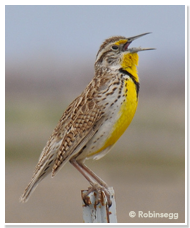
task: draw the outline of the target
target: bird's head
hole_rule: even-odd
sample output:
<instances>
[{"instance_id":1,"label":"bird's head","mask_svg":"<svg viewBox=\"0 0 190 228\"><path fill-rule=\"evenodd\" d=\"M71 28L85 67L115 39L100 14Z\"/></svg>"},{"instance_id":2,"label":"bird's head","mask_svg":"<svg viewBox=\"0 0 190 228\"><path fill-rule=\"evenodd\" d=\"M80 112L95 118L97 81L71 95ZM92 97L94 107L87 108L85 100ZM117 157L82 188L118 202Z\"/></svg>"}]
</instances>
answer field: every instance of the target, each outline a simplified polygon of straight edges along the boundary
<instances>
[{"instance_id":1,"label":"bird's head","mask_svg":"<svg viewBox=\"0 0 190 228\"><path fill-rule=\"evenodd\" d=\"M122 69L131 71L130 74L134 70L136 70L136 66L138 65L138 56L137 52L142 51L148 50L152 50L155 48L128 48L131 43L131 42L140 37L148 34L150 33L144 33L139 35L127 38L122 36L116 36L106 39L100 47L100 48L97 54L95 64L95 69L104 68L113 69L117 69L115 70L122 68Z\"/></svg>"}]
</instances>

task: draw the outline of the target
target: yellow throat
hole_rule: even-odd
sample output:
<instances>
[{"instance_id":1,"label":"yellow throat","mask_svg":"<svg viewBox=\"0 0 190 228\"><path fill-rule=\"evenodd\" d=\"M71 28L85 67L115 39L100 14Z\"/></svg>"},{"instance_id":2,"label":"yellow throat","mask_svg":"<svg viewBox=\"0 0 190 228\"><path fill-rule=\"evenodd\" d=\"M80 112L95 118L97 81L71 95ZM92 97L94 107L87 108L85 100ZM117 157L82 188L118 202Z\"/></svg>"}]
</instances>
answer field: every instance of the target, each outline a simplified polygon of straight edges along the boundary
<instances>
[{"instance_id":1,"label":"yellow throat","mask_svg":"<svg viewBox=\"0 0 190 228\"><path fill-rule=\"evenodd\" d=\"M121 63L121 65L122 69L126 70L129 73L134 77L136 82L139 82L139 78L137 72L138 58L138 54L136 53L124 53Z\"/></svg>"}]
</instances>

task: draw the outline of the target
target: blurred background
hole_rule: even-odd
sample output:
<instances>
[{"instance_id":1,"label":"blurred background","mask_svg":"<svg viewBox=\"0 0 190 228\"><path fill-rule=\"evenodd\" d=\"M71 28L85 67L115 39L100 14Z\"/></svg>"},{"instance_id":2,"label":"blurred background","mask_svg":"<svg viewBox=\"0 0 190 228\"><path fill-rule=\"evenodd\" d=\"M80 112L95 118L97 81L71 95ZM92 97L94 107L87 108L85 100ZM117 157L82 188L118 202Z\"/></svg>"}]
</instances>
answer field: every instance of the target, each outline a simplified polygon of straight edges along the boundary
<instances>
[{"instance_id":1,"label":"blurred background","mask_svg":"<svg viewBox=\"0 0 190 228\"><path fill-rule=\"evenodd\" d=\"M83 223L80 191L89 187L88 182L68 163L53 179L49 176L39 185L27 204L19 204L19 198L31 177L41 151L65 109L76 96L80 94L95 74L93 66L96 54L102 42L110 36L119 35L128 37L147 32L153 32L133 42L130 47L153 47L157 50L139 53L139 65L138 69L141 83L139 99L139 104L136 115L128 129L107 156L98 161L88 160L86 164L112 187L113 185L116 195L118 223L171 223L185 222L185 6L124 6L5 6L5 22L6 98L6 200L6 223ZM158 218L129 218L129 211L136 211L166 213L178 213L178 219Z\"/></svg>"}]
</instances>

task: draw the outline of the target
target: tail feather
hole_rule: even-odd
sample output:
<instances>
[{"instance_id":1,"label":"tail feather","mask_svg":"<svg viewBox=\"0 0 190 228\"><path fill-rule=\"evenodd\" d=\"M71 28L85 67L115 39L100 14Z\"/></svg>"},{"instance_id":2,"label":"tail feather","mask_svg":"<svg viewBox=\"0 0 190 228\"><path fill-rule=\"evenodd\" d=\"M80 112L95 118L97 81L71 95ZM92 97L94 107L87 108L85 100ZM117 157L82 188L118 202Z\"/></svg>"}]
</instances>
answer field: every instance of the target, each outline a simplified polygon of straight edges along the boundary
<instances>
[{"instance_id":1,"label":"tail feather","mask_svg":"<svg viewBox=\"0 0 190 228\"><path fill-rule=\"evenodd\" d=\"M20 198L20 202L27 202L32 193L45 176L46 176L50 173L51 173L54 162L56 158L57 152L58 151L61 144L61 140L57 142L55 138L50 138L46 145L42 151L41 155L40 155L38 163L35 169L34 173L30 182L24 191L24 192Z\"/></svg>"},{"instance_id":2,"label":"tail feather","mask_svg":"<svg viewBox=\"0 0 190 228\"><path fill-rule=\"evenodd\" d=\"M30 182L28 186L26 188L23 194L20 198L20 202L24 203L27 202L31 194L35 189L37 186L39 182L40 181L36 181L35 183Z\"/></svg>"},{"instance_id":3,"label":"tail feather","mask_svg":"<svg viewBox=\"0 0 190 228\"><path fill-rule=\"evenodd\" d=\"M50 164L48 167L46 163L44 165L40 167L40 170L37 165L36 170L36 171L33 176L30 182L24 191L24 192L20 198L20 202L24 202L23 203L27 202L32 193L36 188L43 178L48 175L51 171Z\"/></svg>"}]
</instances>

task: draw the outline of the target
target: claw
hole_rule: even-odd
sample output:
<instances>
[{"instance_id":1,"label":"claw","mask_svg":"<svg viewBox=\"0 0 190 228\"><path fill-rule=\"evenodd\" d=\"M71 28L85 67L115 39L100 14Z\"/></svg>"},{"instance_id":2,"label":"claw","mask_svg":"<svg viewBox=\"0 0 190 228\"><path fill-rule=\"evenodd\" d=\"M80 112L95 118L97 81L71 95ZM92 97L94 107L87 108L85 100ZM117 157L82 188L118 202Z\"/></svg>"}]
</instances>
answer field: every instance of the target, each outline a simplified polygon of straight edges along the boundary
<instances>
[{"instance_id":1,"label":"claw","mask_svg":"<svg viewBox=\"0 0 190 228\"><path fill-rule=\"evenodd\" d=\"M85 202L85 205L89 206L91 203L90 199L89 194L95 190L94 187L89 187L87 192L85 194L84 193L82 197L84 204Z\"/></svg>"},{"instance_id":2,"label":"claw","mask_svg":"<svg viewBox=\"0 0 190 228\"><path fill-rule=\"evenodd\" d=\"M91 203L92 205L92 203L89 196L90 193L93 192L97 194L97 196L95 196L96 201L94 202L97 206L101 201L101 204L103 204L103 195L104 193L107 199L107 204L110 208L112 204L111 197L111 196L107 188L97 185L99 186L93 186L88 188L88 190L85 194L84 193L82 197L83 199L83 203L84 201L85 205L89 206Z\"/></svg>"},{"instance_id":3,"label":"claw","mask_svg":"<svg viewBox=\"0 0 190 228\"><path fill-rule=\"evenodd\" d=\"M104 189L104 191L103 189L101 193L103 194L104 193L107 199L107 204L110 208L112 204L111 196L108 190L106 189ZM103 199L103 196L102 197ZM102 201L103 203L103 200Z\"/></svg>"}]
</instances>

